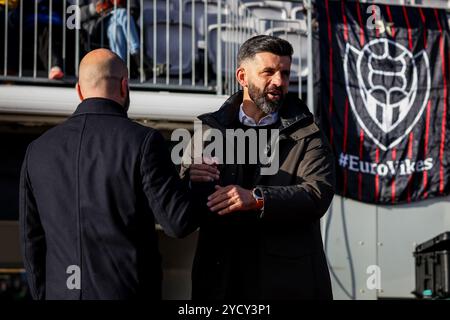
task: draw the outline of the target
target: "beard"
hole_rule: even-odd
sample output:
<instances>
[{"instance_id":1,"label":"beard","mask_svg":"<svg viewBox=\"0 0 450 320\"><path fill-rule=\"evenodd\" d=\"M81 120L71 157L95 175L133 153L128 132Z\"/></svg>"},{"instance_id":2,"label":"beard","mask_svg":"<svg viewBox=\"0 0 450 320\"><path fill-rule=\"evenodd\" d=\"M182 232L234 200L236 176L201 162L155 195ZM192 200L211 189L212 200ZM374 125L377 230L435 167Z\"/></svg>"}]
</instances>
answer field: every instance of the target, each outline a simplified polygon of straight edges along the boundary
<instances>
[{"instance_id":1,"label":"beard","mask_svg":"<svg viewBox=\"0 0 450 320\"><path fill-rule=\"evenodd\" d=\"M126 112L128 112L130 103L130 97L129 88L127 88L127 94L124 102L124 106L123 106Z\"/></svg>"},{"instance_id":2,"label":"beard","mask_svg":"<svg viewBox=\"0 0 450 320\"><path fill-rule=\"evenodd\" d=\"M248 92L250 97L258 108L264 112L265 114L269 114L278 111L284 101L285 96L281 88L275 86L267 87L261 90L256 86L252 84L254 83L249 82L248 87ZM274 101L269 100L268 95L270 93L275 93L279 96L279 100L272 100Z\"/></svg>"}]
</instances>

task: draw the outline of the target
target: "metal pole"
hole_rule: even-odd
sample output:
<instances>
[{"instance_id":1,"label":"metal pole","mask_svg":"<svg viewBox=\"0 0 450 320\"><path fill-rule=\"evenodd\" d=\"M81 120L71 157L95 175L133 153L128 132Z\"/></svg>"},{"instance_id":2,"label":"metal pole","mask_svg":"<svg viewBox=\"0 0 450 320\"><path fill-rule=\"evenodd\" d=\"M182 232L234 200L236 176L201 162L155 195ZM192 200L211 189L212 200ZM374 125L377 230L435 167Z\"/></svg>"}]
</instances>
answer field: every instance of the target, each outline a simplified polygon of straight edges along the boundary
<instances>
[{"instance_id":1,"label":"metal pole","mask_svg":"<svg viewBox=\"0 0 450 320\"><path fill-rule=\"evenodd\" d=\"M50 74L50 71L52 67L52 27L53 5L52 7L53 0L49 0L49 30L48 49L48 74Z\"/></svg>"},{"instance_id":2,"label":"metal pole","mask_svg":"<svg viewBox=\"0 0 450 320\"><path fill-rule=\"evenodd\" d=\"M182 25L183 27L182 18L182 14L183 10L182 5L182 0L179 0L179 44L179 68L179 84L181 87L182 83L182 39Z\"/></svg>"},{"instance_id":3,"label":"metal pole","mask_svg":"<svg viewBox=\"0 0 450 320\"><path fill-rule=\"evenodd\" d=\"M130 1L127 1L127 55L126 59L127 65L128 70L130 70L130 22ZM130 73L129 71L128 77L130 78Z\"/></svg>"},{"instance_id":4,"label":"metal pole","mask_svg":"<svg viewBox=\"0 0 450 320\"><path fill-rule=\"evenodd\" d=\"M63 36L62 43L62 60L63 66L62 66L64 74L66 74L66 4L66 0L64 0L63 3L63 29L62 38Z\"/></svg>"},{"instance_id":5,"label":"metal pole","mask_svg":"<svg viewBox=\"0 0 450 320\"><path fill-rule=\"evenodd\" d=\"M310 110L314 115L313 85L313 60L312 53L313 55L312 48L312 13L311 15L312 7L312 0L306 0L307 6L307 58L308 71L307 86L307 103Z\"/></svg>"},{"instance_id":6,"label":"metal pole","mask_svg":"<svg viewBox=\"0 0 450 320\"><path fill-rule=\"evenodd\" d=\"M79 28L75 28L75 76L78 77L79 73L79 59L80 61L79 52ZM76 3L78 9L79 7L79 0L76 0Z\"/></svg>"},{"instance_id":7,"label":"metal pole","mask_svg":"<svg viewBox=\"0 0 450 320\"><path fill-rule=\"evenodd\" d=\"M114 5L113 14L111 18L114 18L114 43L117 43L117 14L116 16L117 3L118 2L114 1Z\"/></svg>"},{"instance_id":8,"label":"metal pole","mask_svg":"<svg viewBox=\"0 0 450 320\"><path fill-rule=\"evenodd\" d=\"M225 87L226 87L225 91L227 95L231 95L230 84L230 80L229 71L231 67L230 66L231 60L230 62L231 51L230 53L231 48L229 38L230 40L230 36L229 29L230 21L229 16L226 16L226 22L224 26L224 30L225 34L224 39L225 37L225 50L224 48L225 56L224 69Z\"/></svg>"},{"instance_id":9,"label":"metal pole","mask_svg":"<svg viewBox=\"0 0 450 320\"><path fill-rule=\"evenodd\" d=\"M104 20L105 19L101 20L100 27L100 44L101 48L104 48L105 47L104 42L105 42L104 37ZM89 39L89 48L91 48L90 45L90 36Z\"/></svg>"},{"instance_id":10,"label":"metal pole","mask_svg":"<svg viewBox=\"0 0 450 320\"><path fill-rule=\"evenodd\" d=\"M299 98L301 99L303 98L302 89L302 79L301 75L302 67L302 56L301 52L302 46L302 35L299 31L298 35L299 39L298 52L299 59L298 74L299 92Z\"/></svg>"},{"instance_id":11,"label":"metal pole","mask_svg":"<svg viewBox=\"0 0 450 320\"><path fill-rule=\"evenodd\" d=\"M170 13L170 8L169 1L171 0L166 0L166 67L166 84L168 85L170 82L169 76L170 56L170 44L169 33L170 27L169 29L170 23L170 18L169 11Z\"/></svg>"},{"instance_id":12,"label":"metal pole","mask_svg":"<svg viewBox=\"0 0 450 320\"><path fill-rule=\"evenodd\" d=\"M38 16L37 18L38 1L35 1L35 5L34 20L34 48L33 67L33 78L36 78L37 74L37 30L37 22Z\"/></svg>"},{"instance_id":13,"label":"metal pole","mask_svg":"<svg viewBox=\"0 0 450 320\"><path fill-rule=\"evenodd\" d=\"M192 29L191 42L191 54L192 74L192 86L196 85L195 84L195 43L196 39L195 34L195 6L196 0L192 0L191 22Z\"/></svg>"},{"instance_id":14,"label":"metal pole","mask_svg":"<svg viewBox=\"0 0 450 320\"><path fill-rule=\"evenodd\" d=\"M19 38L20 36L19 43L19 77L22 77L22 68L23 50L23 1L25 0L21 0L20 5L20 23Z\"/></svg>"},{"instance_id":15,"label":"metal pole","mask_svg":"<svg viewBox=\"0 0 450 320\"><path fill-rule=\"evenodd\" d=\"M8 62L7 64L8 56L8 12L9 0L6 0L5 11L5 23L4 21L5 26L4 31L5 29L4 36L4 75L6 78L7 74L7 70Z\"/></svg>"},{"instance_id":16,"label":"metal pole","mask_svg":"<svg viewBox=\"0 0 450 320\"><path fill-rule=\"evenodd\" d=\"M221 9L222 4L222 0L218 0L218 11L217 15L218 15L217 19L218 23L217 40L217 46L216 59L217 63L216 72L217 72L216 77L217 86L216 91L217 94L221 96L223 88L222 79L222 55L221 34L221 29L222 23L221 18L222 14Z\"/></svg>"},{"instance_id":17,"label":"metal pole","mask_svg":"<svg viewBox=\"0 0 450 320\"><path fill-rule=\"evenodd\" d=\"M140 81L142 84L145 80L145 76L143 68L144 48L144 32L143 27L144 23L143 16L144 15L143 8L143 0L140 0Z\"/></svg>"},{"instance_id":18,"label":"metal pole","mask_svg":"<svg viewBox=\"0 0 450 320\"><path fill-rule=\"evenodd\" d=\"M208 81L208 1L204 0L204 28L204 85L206 88Z\"/></svg>"},{"instance_id":19,"label":"metal pole","mask_svg":"<svg viewBox=\"0 0 450 320\"><path fill-rule=\"evenodd\" d=\"M156 31L157 25L157 21L156 4L156 0L153 0L153 84L156 84L156 62L157 56L156 58L157 50L157 43L156 39L157 35L157 29Z\"/></svg>"},{"instance_id":20,"label":"metal pole","mask_svg":"<svg viewBox=\"0 0 450 320\"><path fill-rule=\"evenodd\" d=\"M235 60L236 42L239 41L238 36L239 35L238 31L238 27L236 26L237 22L234 16L231 17L230 34L230 43L231 47L230 60L230 72L231 88L230 92L231 91L230 95L235 92L235 83L236 78L234 74L233 70L235 70ZM236 2L231 4L232 8L237 6Z\"/></svg>"}]
</instances>

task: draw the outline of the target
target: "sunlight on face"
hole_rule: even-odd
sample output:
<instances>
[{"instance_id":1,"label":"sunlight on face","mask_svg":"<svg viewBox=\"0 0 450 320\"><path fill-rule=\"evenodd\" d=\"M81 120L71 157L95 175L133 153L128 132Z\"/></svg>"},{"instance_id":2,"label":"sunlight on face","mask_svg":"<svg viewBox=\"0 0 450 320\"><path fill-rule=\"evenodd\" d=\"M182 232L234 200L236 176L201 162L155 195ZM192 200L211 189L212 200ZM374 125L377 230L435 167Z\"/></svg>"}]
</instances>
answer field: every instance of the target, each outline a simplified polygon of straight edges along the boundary
<instances>
[{"instance_id":1,"label":"sunlight on face","mask_svg":"<svg viewBox=\"0 0 450 320\"><path fill-rule=\"evenodd\" d=\"M288 56L280 56L267 52L262 52L255 55L253 59L248 59L244 64L244 68L246 69L249 95L258 108L267 114L277 111L281 106L288 91L291 62L291 58Z\"/></svg>"}]
</instances>

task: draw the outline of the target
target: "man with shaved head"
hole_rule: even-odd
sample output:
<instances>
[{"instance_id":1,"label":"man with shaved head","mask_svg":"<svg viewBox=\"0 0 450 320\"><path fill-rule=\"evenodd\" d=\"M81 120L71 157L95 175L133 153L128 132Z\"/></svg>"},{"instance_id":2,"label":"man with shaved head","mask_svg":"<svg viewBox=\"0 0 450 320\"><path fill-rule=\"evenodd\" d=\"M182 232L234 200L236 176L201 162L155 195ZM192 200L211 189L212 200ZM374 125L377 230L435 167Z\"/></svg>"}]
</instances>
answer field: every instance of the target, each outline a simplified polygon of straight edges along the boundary
<instances>
[{"instance_id":1,"label":"man with shaved head","mask_svg":"<svg viewBox=\"0 0 450 320\"><path fill-rule=\"evenodd\" d=\"M101 98L105 98L119 102L127 112L129 105L128 71L124 61L111 51L106 49L98 49L92 51L83 58L79 67L79 80L76 87L78 95L81 100L94 97Z\"/></svg>"},{"instance_id":2,"label":"man with shaved head","mask_svg":"<svg viewBox=\"0 0 450 320\"><path fill-rule=\"evenodd\" d=\"M22 169L20 192L20 220L23 257L32 296L36 299L117 299L144 298L159 299L161 295L161 266L155 227L155 217L168 235L176 237L185 236L196 228L195 211L188 186L180 181L161 134L155 130L135 123L126 116L129 104L128 72L124 63L117 55L106 49L98 49L87 54L80 63L79 78L76 89L81 102L72 116L63 123L53 128L31 143L27 150Z\"/></svg>"},{"instance_id":3,"label":"man with shaved head","mask_svg":"<svg viewBox=\"0 0 450 320\"><path fill-rule=\"evenodd\" d=\"M93 51L85 56L81 62L79 68L79 80L77 84L77 92L81 101L82 100L93 97L104 98L110 99L122 104L127 112L129 106L128 87L128 71L124 61L111 51L106 49L99 49Z\"/></svg>"}]
</instances>

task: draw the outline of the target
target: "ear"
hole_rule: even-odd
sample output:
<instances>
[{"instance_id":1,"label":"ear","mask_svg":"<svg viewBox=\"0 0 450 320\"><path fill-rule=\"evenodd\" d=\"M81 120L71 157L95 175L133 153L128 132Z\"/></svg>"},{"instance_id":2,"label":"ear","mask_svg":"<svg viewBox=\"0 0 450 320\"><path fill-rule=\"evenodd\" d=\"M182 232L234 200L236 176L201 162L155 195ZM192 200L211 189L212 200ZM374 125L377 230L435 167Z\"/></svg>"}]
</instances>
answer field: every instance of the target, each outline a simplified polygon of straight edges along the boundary
<instances>
[{"instance_id":1,"label":"ear","mask_svg":"<svg viewBox=\"0 0 450 320\"><path fill-rule=\"evenodd\" d=\"M81 102L82 101L84 100L83 94L82 96L81 88L78 82L76 84L76 90L79 98Z\"/></svg>"},{"instance_id":2,"label":"ear","mask_svg":"<svg viewBox=\"0 0 450 320\"><path fill-rule=\"evenodd\" d=\"M127 94L128 88L128 80L125 76L121 81L120 92L120 96L121 98L125 98Z\"/></svg>"},{"instance_id":3,"label":"ear","mask_svg":"<svg viewBox=\"0 0 450 320\"><path fill-rule=\"evenodd\" d=\"M241 86L245 88L248 84L247 83L246 71L244 67L240 66L236 71L236 76L237 80Z\"/></svg>"}]
</instances>

